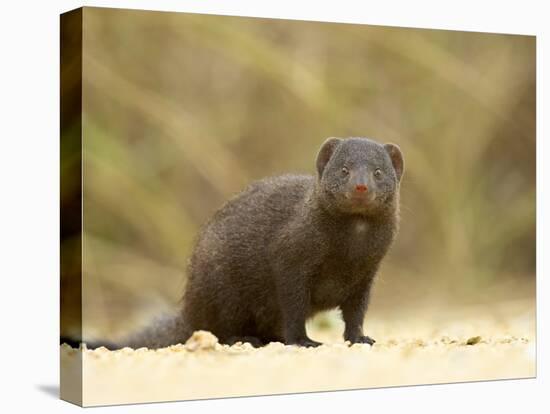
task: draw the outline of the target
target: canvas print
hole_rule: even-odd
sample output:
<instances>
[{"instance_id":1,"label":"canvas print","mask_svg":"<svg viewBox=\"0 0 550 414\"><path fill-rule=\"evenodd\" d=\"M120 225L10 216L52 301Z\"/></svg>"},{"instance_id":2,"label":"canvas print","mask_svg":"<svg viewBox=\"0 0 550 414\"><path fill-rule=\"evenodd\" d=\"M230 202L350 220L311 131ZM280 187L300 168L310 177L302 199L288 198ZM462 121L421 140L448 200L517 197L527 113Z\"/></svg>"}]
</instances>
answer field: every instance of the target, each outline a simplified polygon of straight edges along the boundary
<instances>
[{"instance_id":1,"label":"canvas print","mask_svg":"<svg viewBox=\"0 0 550 414\"><path fill-rule=\"evenodd\" d=\"M536 376L535 295L535 113L535 36L419 29L352 24L84 7L61 15L61 398L73 403L88 406L523 378Z\"/></svg>"}]
</instances>

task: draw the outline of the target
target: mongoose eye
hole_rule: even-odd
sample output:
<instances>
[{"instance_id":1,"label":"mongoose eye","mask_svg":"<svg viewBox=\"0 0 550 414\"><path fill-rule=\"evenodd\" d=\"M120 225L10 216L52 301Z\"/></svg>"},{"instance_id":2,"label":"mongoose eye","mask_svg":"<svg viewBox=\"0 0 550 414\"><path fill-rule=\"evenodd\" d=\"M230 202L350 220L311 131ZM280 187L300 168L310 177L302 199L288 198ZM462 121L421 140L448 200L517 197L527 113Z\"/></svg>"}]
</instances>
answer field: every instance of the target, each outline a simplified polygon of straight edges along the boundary
<instances>
[{"instance_id":1,"label":"mongoose eye","mask_svg":"<svg viewBox=\"0 0 550 414\"><path fill-rule=\"evenodd\" d=\"M383 175L381 170L380 169L376 169L374 172L374 174L375 178L380 179L382 176Z\"/></svg>"},{"instance_id":2,"label":"mongoose eye","mask_svg":"<svg viewBox=\"0 0 550 414\"><path fill-rule=\"evenodd\" d=\"M344 175L349 175L349 171L348 168L344 167L343 166L342 170L341 170Z\"/></svg>"}]
</instances>

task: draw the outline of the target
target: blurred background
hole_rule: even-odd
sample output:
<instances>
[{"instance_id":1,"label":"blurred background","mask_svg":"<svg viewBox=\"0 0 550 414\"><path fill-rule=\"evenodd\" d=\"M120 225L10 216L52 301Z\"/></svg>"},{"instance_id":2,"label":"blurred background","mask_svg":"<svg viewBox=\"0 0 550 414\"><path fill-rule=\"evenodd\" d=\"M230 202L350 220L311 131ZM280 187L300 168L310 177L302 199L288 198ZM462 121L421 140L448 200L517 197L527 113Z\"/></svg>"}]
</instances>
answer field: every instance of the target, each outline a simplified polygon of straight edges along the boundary
<instances>
[{"instance_id":1,"label":"blurred background","mask_svg":"<svg viewBox=\"0 0 550 414\"><path fill-rule=\"evenodd\" d=\"M535 299L535 37L525 36L383 27L359 25L107 9L85 8L83 24L83 276L82 281L85 336L115 335L156 313L174 308L185 287L185 267L199 228L223 202L257 178L291 172L313 174L316 151L327 136L364 136L401 145L407 167L401 187L401 228L398 239L383 265L373 295L372 316L383 318L386 311L407 313L426 302L436 307ZM65 272L65 284L71 285L70 277L79 278L78 273ZM71 312L71 303L62 304L62 311Z\"/></svg>"}]
</instances>

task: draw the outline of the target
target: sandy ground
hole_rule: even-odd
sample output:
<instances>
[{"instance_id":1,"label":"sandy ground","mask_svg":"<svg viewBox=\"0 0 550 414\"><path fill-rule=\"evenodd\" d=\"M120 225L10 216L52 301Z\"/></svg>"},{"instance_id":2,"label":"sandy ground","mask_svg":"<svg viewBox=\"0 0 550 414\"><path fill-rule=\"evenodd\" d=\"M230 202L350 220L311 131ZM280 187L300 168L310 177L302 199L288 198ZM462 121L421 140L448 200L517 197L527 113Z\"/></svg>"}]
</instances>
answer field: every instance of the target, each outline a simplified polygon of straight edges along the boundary
<instances>
[{"instance_id":1,"label":"sandy ground","mask_svg":"<svg viewBox=\"0 0 550 414\"><path fill-rule=\"evenodd\" d=\"M340 337L344 326L335 312L308 326L310 336L327 344L320 347L307 349L275 343L257 350L246 343L227 346L218 344L217 339L208 333L198 333L186 343L158 350L126 349L112 352L102 348L95 350L75 350L65 345L61 346L61 367L67 377L74 376L74 381L65 381L62 392L65 398L79 393L80 382L77 378L82 365L82 404L88 406L143 402L347 389L532 377L536 375L535 323L534 305L531 301L516 301L481 307L474 306L441 312L441 308L426 307L409 314L384 315L383 319L367 319L365 327L367 334L378 340L374 346L345 344Z\"/></svg>"}]
</instances>

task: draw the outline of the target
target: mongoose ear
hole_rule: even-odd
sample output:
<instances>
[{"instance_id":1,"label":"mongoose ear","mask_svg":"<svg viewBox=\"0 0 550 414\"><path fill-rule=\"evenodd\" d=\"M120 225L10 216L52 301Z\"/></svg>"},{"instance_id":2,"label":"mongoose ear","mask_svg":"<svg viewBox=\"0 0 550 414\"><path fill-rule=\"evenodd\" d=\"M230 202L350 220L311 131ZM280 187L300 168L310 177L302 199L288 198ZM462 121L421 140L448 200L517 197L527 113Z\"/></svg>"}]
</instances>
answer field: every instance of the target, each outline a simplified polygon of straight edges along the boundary
<instances>
[{"instance_id":1,"label":"mongoose ear","mask_svg":"<svg viewBox=\"0 0 550 414\"><path fill-rule=\"evenodd\" d=\"M400 149L396 144L389 143L384 145L384 147L388 153L392 162L397 177L397 181L400 182L404 171L404 161L402 153Z\"/></svg>"},{"instance_id":2,"label":"mongoose ear","mask_svg":"<svg viewBox=\"0 0 550 414\"><path fill-rule=\"evenodd\" d=\"M336 148L343 140L339 138L330 137L326 140L321 147L317 156L316 165L319 178L321 177L326 165L330 159Z\"/></svg>"}]
</instances>

